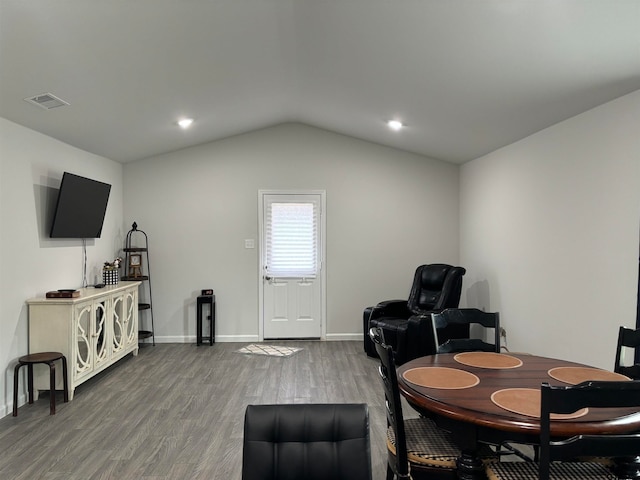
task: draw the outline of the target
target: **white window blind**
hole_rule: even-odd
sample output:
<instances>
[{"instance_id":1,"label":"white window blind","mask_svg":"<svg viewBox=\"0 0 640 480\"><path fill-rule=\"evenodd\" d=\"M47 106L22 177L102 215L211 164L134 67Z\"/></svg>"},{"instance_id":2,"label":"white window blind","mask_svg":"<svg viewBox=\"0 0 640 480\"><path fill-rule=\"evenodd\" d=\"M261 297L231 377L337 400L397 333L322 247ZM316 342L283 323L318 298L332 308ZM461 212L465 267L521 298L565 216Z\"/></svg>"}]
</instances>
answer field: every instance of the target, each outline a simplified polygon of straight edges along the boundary
<instances>
[{"instance_id":1,"label":"white window blind","mask_svg":"<svg viewBox=\"0 0 640 480\"><path fill-rule=\"evenodd\" d=\"M278 277L297 277L314 278L317 273L317 206L313 203L280 203L274 202L267 205L266 226L266 273L271 276Z\"/></svg>"}]
</instances>

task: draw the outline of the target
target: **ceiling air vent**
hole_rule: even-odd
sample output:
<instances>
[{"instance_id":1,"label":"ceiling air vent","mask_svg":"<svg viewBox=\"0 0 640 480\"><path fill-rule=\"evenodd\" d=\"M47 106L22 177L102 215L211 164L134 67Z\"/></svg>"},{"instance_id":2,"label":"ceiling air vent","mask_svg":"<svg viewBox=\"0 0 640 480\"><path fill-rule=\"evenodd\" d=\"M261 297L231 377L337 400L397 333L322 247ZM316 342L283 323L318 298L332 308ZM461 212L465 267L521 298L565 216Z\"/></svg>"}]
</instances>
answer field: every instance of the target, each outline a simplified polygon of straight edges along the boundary
<instances>
[{"instance_id":1,"label":"ceiling air vent","mask_svg":"<svg viewBox=\"0 0 640 480\"><path fill-rule=\"evenodd\" d=\"M26 98L24 100L47 110L62 106L66 106L70 104L50 93L43 93L32 97Z\"/></svg>"}]
</instances>

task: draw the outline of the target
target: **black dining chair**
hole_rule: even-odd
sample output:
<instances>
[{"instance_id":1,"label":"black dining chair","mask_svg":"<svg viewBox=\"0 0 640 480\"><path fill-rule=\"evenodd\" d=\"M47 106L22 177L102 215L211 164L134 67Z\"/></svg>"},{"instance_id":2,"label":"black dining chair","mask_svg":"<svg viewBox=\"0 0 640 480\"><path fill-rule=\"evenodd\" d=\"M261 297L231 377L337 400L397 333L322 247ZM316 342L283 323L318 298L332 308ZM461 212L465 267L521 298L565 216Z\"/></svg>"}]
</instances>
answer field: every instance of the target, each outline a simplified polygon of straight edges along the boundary
<instances>
[{"instance_id":1,"label":"black dining chair","mask_svg":"<svg viewBox=\"0 0 640 480\"><path fill-rule=\"evenodd\" d=\"M640 408L640 382L628 381L589 381L573 386L551 386L547 383L542 383L541 392L539 462L505 462L486 464L486 472L489 480L530 480L605 479L628 478L623 471L617 472L620 476L616 476L616 465L610 468L602 463L593 461L575 461L590 456L619 458L640 456L640 434L617 435L608 433L576 436L566 439L553 438L551 430L551 414L573 414L578 417L583 408L630 407ZM625 464L621 463L617 468L623 469Z\"/></svg>"},{"instance_id":2,"label":"black dining chair","mask_svg":"<svg viewBox=\"0 0 640 480\"><path fill-rule=\"evenodd\" d=\"M499 313L495 312L494 313L486 312L473 308L450 308L440 312L431 314L433 323L434 332L434 336L436 343L437 353L453 353L475 351L483 351L499 353L501 349L500 340L500 328ZM438 337L438 332L445 328L450 327L455 325L460 326L464 325L473 328L473 325L481 325L485 330L493 329L494 335L494 343L490 343L479 338L451 338L443 342Z\"/></svg>"},{"instance_id":3,"label":"black dining chair","mask_svg":"<svg viewBox=\"0 0 640 480\"><path fill-rule=\"evenodd\" d=\"M630 329L620 325L617 343L614 372L627 376L635 380L640 380L640 364L634 362L633 365L626 366L622 364L622 356L623 348L625 347L634 349L634 356L635 354L635 349L640 347L640 329Z\"/></svg>"},{"instance_id":4,"label":"black dining chair","mask_svg":"<svg viewBox=\"0 0 640 480\"><path fill-rule=\"evenodd\" d=\"M429 419L420 417L404 420L392 347L385 344L382 329L377 326L370 330L369 334L380 360L379 373L384 388L387 423L387 447L388 453L387 480L398 479L457 479L456 461L461 452L453 442L449 433L440 429Z\"/></svg>"},{"instance_id":5,"label":"black dining chair","mask_svg":"<svg viewBox=\"0 0 640 480\"><path fill-rule=\"evenodd\" d=\"M434 330L434 337L438 353L458 353L474 351L482 351L500 353L501 348L500 337L500 320L498 312L486 312L473 308L451 308L438 313L432 313L432 318ZM494 344L478 338L451 338L440 344L438 337L438 330L452 325L465 326L473 333L473 325L478 325L487 331L493 330L494 338ZM495 454L499 457L514 455L526 460L530 460L530 456L522 448L508 442L496 446ZM537 454L534 447L534 455Z\"/></svg>"},{"instance_id":6,"label":"black dining chair","mask_svg":"<svg viewBox=\"0 0 640 480\"><path fill-rule=\"evenodd\" d=\"M372 480L368 408L366 404L280 404L276 405L248 405L245 412L242 469L242 480L290 480L294 479L317 480Z\"/></svg>"}]
</instances>

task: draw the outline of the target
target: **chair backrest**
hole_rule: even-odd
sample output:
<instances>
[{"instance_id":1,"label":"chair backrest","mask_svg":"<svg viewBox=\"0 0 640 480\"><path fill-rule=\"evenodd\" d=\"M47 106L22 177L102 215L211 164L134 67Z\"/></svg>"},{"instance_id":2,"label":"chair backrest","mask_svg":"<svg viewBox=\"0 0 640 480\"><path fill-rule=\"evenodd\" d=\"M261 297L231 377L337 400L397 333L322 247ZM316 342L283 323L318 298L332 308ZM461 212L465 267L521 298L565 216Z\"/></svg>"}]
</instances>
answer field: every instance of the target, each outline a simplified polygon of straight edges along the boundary
<instances>
[{"instance_id":1,"label":"chair backrest","mask_svg":"<svg viewBox=\"0 0 640 480\"><path fill-rule=\"evenodd\" d=\"M330 479L351 480L372 480L368 408L366 404L281 404L277 405L249 405L245 410L242 471L242 480L284 480L295 479L322 480Z\"/></svg>"},{"instance_id":2,"label":"chair backrest","mask_svg":"<svg viewBox=\"0 0 640 480\"><path fill-rule=\"evenodd\" d=\"M407 305L409 309L416 314L449 308L458 307L462 288L462 278L466 272L465 268L442 264L428 264L419 266L416 270Z\"/></svg>"},{"instance_id":3,"label":"chair backrest","mask_svg":"<svg viewBox=\"0 0 640 480\"><path fill-rule=\"evenodd\" d=\"M558 441L552 441L550 426L552 413L563 414L573 413L583 408L627 407L640 408L640 382L632 381L589 381L573 386L551 386L544 382L541 387L541 398L539 468L539 480L548 480L550 461L566 460L584 456L620 457L640 455L640 434L616 435L611 434L595 435L582 435Z\"/></svg>"},{"instance_id":4,"label":"chair backrest","mask_svg":"<svg viewBox=\"0 0 640 480\"><path fill-rule=\"evenodd\" d=\"M500 330L499 313L495 312L484 312L478 309L472 308L450 308L438 313L432 313L433 324L435 331L434 335L436 340L436 345L438 353L451 353L473 351L477 351L500 352ZM455 325L464 325L471 326L475 324L480 325L486 329L494 329L494 343L492 344L478 338L451 338L441 344L438 338L438 330Z\"/></svg>"},{"instance_id":5,"label":"chair backrest","mask_svg":"<svg viewBox=\"0 0 640 480\"><path fill-rule=\"evenodd\" d=\"M394 430L396 445L396 464L392 466L394 472L398 478L408 478L409 470L404 423L396 370L392 347L385 344L384 341L383 331L380 327L375 327L370 330L369 335L373 342L380 361L379 374L384 388L387 423Z\"/></svg>"},{"instance_id":6,"label":"chair backrest","mask_svg":"<svg viewBox=\"0 0 640 480\"><path fill-rule=\"evenodd\" d=\"M640 365L634 362L634 365L626 366L622 365L622 353L623 347L634 348L640 347L640 329L630 329L620 325L617 344L614 371L636 380L640 379Z\"/></svg>"}]
</instances>

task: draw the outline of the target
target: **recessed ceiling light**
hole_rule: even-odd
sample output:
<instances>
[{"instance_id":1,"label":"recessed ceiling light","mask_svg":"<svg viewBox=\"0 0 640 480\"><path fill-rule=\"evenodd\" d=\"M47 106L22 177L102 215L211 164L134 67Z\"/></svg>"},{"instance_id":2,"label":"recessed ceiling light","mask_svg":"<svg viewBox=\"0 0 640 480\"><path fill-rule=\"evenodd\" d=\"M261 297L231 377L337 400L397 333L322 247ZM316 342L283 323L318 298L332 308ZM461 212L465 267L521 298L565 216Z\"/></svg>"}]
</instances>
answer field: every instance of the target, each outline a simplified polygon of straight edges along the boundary
<instances>
[{"instance_id":1,"label":"recessed ceiling light","mask_svg":"<svg viewBox=\"0 0 640 480\"><path fill-rule=\"evenodd\" d=\"M194 120L191 118L184 118L178 121L178 125L182 128L185 129L189 128L192 124Z\"/></svg>"},{"instance_id":2,"label":"recessed ceiling light","mask_svg":"<svg viewBox=\"0 0 640 480\"><path fill-rule=\"evenodd\" d=\"M389 128L395 131L397 131L403 128L404 127L403 123L397 120L391 120L387 122L387 124Z\"/></svg>"}]
</instances>

